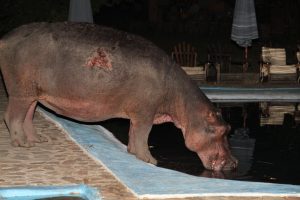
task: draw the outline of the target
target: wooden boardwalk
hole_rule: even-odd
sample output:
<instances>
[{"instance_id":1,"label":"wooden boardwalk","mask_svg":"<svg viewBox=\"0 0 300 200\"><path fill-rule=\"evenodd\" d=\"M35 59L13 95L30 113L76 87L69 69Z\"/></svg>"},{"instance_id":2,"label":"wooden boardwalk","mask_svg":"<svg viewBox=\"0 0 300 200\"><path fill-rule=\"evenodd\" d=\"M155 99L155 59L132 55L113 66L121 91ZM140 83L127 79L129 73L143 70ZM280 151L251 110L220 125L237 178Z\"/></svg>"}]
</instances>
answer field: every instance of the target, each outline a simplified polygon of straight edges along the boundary
<instances>
[{"instance_id":1,"label":"wooden boardwalk","mask_svg":"<svg viewBox=\"0 0 300 200\"><path fill-rule=\"evenodd\" d=\"M19 186L42 186L80 184L86 184L92 187L99 189L103 198L107 200L131 200L138 199L103 166L91 158L76 145L63 131L38 113L36 113L34 119L34 123L38 133L47 137L49 142L37 145L31 148L16 148L10 145L10 141L9 134L3 120L0 121L0 187ZM176 199L197 200L208 200L212 199L229 200L247 199L248 200L282 200L286 199L295 200L300 198L276 197L200 197L196 198L178 198ZM3 85L0 78L0 116L2 117L7 103L7 99Z\"/></svg>"}]
</instances>

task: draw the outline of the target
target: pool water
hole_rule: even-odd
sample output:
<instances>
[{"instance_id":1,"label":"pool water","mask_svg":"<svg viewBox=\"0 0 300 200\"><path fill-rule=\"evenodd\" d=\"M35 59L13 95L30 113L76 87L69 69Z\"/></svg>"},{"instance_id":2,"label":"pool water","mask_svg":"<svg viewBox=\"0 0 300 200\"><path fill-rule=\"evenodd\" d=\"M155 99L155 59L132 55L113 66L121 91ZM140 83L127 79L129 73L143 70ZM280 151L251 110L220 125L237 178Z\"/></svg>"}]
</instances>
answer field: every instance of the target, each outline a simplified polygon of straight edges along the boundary
<instances>
[{"instance_id":1,"label":"pool water","mask_svg":"<svg viewBox=\"0 0 300 200\"><path fill-rule=\"evenodd\" d=\"M56 197L46 198L34 199L37 200L87 200L87 199L79 197L69 197L63 196L61 197Z\"/></svg>"},{"instance_id":2,"label":"pool water","mask_svg":"<svg viewBox=\"0 0 300 200\"><path fill-rule=\"evenodd\" d=\"M82 184L78 185L52 186L30 186L4 187L0 188L0 200L4 199L9 200L92 200L90 199L97 200L101 200L100 192L95 188Z\"/></svg>"},{"instance_id":3,"label":"pool water","mask_svg":"<svg viewBox=\"0 0 300 200\"><path fill-rule=\"evenodd\" d=\"M183 138L180 130L175 127L172 123L167 123L153 126L149 139L149 144L151 153L158 161L158 166L175 170L197 176L209 177L226 179L252 181L292 184L300 185L300 124L298 124L290 118L291 114L282 112L278 114L283 115L281 124L269 122L265 123L268 116L264 116L261 105L257 103L239 105L231 104L230 105L222 104L217 105L222 111L224 119L233 127L228 137L231 138L241 131L245 132L249 140L254 141L252 148L246 145L246 148L234 147L232 149L233 154L238 158L240 163L238 169L234 171L216 172L205 170L201 162L196 153L190 151L185 147ZM128 137L129 121L122 119L113 119L100 123L113 133L124 144L128 144ZM284 111L285 105L282 105Z\"/></svg>"}]
</instances>

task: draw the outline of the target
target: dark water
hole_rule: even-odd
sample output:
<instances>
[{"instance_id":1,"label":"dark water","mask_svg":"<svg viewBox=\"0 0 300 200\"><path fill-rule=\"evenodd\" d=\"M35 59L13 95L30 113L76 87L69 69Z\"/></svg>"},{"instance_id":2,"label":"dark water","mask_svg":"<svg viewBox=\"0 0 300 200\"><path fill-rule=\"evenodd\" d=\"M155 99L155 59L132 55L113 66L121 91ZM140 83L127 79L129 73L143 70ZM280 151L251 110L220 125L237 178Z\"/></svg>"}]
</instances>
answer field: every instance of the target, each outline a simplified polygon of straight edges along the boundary
<instances>
[{"instance_id":1,"label":"dark water","mask_svg":"<svg viewBox=\"0 0 300 200\"><path fill-rule=\"evenodd\" d=\"M280 124L272 124L264 125L260 123L264 118L264 114L261 107L257 104L233 105L218 105L222 110L223 116L228 123L233 127L228 137L232 138L241 130L247 130L246 134L249 140L253 140L253 146L252 150L246 143L245 148L233 147L232 152L239 160L239 166L237 170L224 172L214 172L204 169L201 161L195 153L190 151L185 147L183 138L180 130L175 127L172 123L168 123L153 126L148 143L152 154L158 161L158 166L175 170L189 174L199 176L239 180L279 183L294 184L300 185L300 125L295 123L291 113L285 115L284 123ZM129 120L114 119L100 123L115 134L118 139L126 145L128 141ZM278 116L285 113L272 114Z\"/></svg>"}]
</instances>

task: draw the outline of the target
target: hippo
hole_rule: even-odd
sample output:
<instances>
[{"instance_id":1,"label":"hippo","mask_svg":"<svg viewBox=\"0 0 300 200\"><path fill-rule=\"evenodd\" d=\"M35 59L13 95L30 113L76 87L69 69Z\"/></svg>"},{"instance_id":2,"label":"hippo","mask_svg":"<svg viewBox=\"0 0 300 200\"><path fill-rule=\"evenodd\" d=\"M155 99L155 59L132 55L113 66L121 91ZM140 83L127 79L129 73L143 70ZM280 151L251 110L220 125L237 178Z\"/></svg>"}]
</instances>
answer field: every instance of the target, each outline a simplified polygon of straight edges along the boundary
<instances>
[{"instance_id":1,"label":"hippo","mask_svg":"<svg viewBox=\"0 0 300 200\"><path fill-rule=\"evenodd\" d=\"M137 158L149 163L157 164L157 160L151 156L148 145L148 137L153 125L172 121L182 132L186 147L190 150L197 153L205 168L216 171L231 170L237 167L237 161L231 154L227 139L227 135L230 127L222 118L220 111L216 108L199 88L173 60L166 53L151 42L139 36L111 28L93 24L65 22L51 23L42 22L23 25L13 30L2 37L0 41L0 62L1 70L8 95L8 105L3 117L8 128L13 146L30 147L38 143L47 141L45 137L36 132L32 121L37 103L41 104L53 111L57 114L83 122L98 122L112 118L124 118L130 120L129 137L127 149L129 153L134 154Z\"/></svg>"}]
</instances>

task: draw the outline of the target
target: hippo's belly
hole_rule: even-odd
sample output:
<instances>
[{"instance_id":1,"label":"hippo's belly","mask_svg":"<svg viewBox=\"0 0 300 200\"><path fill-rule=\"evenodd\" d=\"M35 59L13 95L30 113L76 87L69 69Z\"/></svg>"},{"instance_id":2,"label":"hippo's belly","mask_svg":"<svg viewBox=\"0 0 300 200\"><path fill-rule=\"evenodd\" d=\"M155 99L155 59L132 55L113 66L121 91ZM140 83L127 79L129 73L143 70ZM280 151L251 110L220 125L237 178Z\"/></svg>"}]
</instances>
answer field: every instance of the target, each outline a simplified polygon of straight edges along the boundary
<instances>
[{"instance_id":1,"label":"hippo's belly","mask_svg":"<svg viewBox=\"0 0 300 200\"><path fill-rule=\"evenodd\" d=\"M38 100L38 101L43 105L50 109L56 113L73 119L85 122L96 122L105 120L116 117L123 118L127 118L124 113L115 106L107 104L105 105L100 102L96 101L88 100L76 100L64 98L54 97L48 96Z\"/></svg>"}]
</instances>

